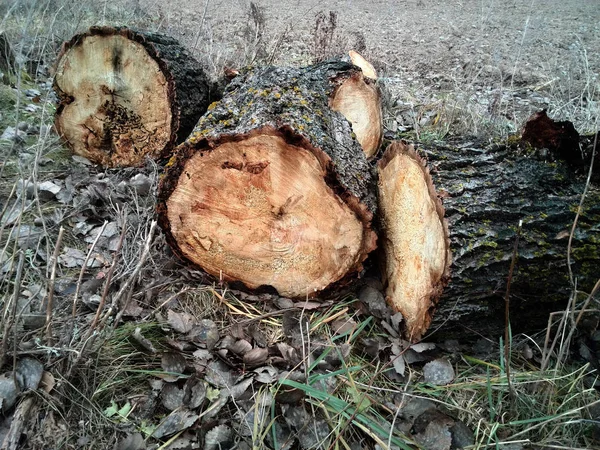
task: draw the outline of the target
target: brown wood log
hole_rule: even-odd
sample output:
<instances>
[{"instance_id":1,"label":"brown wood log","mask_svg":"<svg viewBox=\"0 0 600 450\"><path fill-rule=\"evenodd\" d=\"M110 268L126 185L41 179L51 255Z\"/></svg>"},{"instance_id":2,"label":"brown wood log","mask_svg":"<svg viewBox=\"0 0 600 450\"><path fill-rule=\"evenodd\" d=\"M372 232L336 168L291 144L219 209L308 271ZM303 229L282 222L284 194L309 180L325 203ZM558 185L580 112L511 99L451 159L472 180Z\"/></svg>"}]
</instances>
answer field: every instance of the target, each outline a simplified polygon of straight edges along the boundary
<instances>
[{"instance_id":1,"label":"brown wood log","mask_svg":"<svg viewBox=\"0 0 600 450\"><path fill-rule=\"evenodd\" d=\"M451 281L443 296L431 327L446 336L499 336L504 330L504 296L519 220L523 221L514 276L510 288L512 333L537 331L547 326L549 312L563 310L574 288L570 283L567 261L569 236L588 173L544 152L537 152L523 146L502 144L482 145L472 144L459 147L424 145L418 151L428 159L436 187L442 195L450 230L452 257ZM573 239L571 252L572 268L580 298L591 289L600 276L600 191L597 184L591 184ZM582 145L583 154L591 154L592 139L583 138Z\"/></svg>"},{"instance_id":2,"label":"brown wood log","mask_svg":"<svg viewBox=\"0 0 600 450\"><path fill-rule=\"evenodd\" d=\"M429 326L438 301L449 278L449 268L451 259L447 224L444 218L444 210L434 188L429 172L423 159L416 154L413 147L401 142L394 142L386 150L378 165L378 187L381 230L380 238L383 249L383 276L386 287L386 300L393 310L403 313L405 334L410 341L419 341Z\"/></svg>"},{"instance_id":3,"label":"brown wood log","mask_svg":"<svg viewBox=\"0 0 600 450\"><path fill-rule=\"evenodd\" d=\"M348 120L329 107L332 96L348 79L352 82L363 75L358 67L342 61L329 61L303 69L273 68L251 70L236 77L228 87L222 100L211 105L186 142L180 146L167 166L159 188L159 221L174 252L211 274L230 281L239 281L251 288L271 286L284 296L293 297L311 296L360 272L364 260L375 247L376 237L370 226L376 207L374 178L365 154L355 138Z\"/></svg>"},{"instance_id":4,"label":"brown wood log","mask_svg":"<svg viewBox=\"0 0 600 450\"><path fill-rule=\"evenodd\" d=\"M141 165L145 158L167 157L176 143L182 142L189 134L209 104L209 85L201 65L175 40L163 35L110 27L93 27L87 32L77 35L63 45L57 64L54 85L60 101L56 114L55 124L59 133L75 153L107 167Z\"/></svg>"}]
</instances>

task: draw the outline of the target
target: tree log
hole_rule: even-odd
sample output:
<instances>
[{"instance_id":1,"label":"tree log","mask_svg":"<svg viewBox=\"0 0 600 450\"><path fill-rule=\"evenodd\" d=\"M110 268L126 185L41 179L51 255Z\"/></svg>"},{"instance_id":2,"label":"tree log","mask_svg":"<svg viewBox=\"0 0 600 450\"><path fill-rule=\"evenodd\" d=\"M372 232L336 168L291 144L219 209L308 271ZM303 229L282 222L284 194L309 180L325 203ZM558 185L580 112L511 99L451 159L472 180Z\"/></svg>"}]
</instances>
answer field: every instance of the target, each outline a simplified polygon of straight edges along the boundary
<instances>
[{"instance_id":1,"label":"tree log","mask_svg":"<svg viewBox=\"0 0 600 450\"><path fill-rule=\"evenodd\" d=\"M54 87L60 100L55 122L58 131L75 153L107 167L141 165L146 157L157 158L169 155L175 144L184 141L206 109L209 101L209 86L203 69L176 40L162 35L110 27L94 27L85 33L77 35L63 45L57 64Z\"/></svg>"},{"instance_id":2,"label":"tree log","mask_svg":"<svg viewBox=\"0 0 600 450\"><path fill-rule=\"evenodd\" d=\"M451 281L442 299L431 328L441 327L442 335L456 335L471 331L489 336L498 335L504 329L504 300L510 264L519 221L523 220L515 271L510 289L511 324L513 332L529 332L542 329L547 325L549 312L563 310L572 291L567 264L567 250L570 232L586 180L586 174L572 170L569 165L560 161L549 162L539 154L513 146L495 144L484 148L465 146L459 147L425 146L419 150L428 158L435 185L444 198L444 205L449 223L453 261ZM572 268L579 291L589 292L600 275L600 192L597 186L591 185L573 238L571 254Z\"/></svg>"},{"instance_id":3,"label":"tree log","mask_svg":"<svg viewBox=\"0 0 600 450\"><path fill-rule=\"evenodd\" d=\"M174 252L213 275L232 281L240 281L248 287L272 286L283 296L302 297L311 296L359 272L366 257L375 247L376 237L370 226L376 208L374 177L365 155L357 141L347 120L329 107L332 95L347 80L354 82L361 69L351 64L339 61L330 61L303 69L271 68L251 70L235 78L228 87L221 101L211 105L186 142L180 146L167 166L159 188L159 221Z\"/></svg>"}]
</instances>

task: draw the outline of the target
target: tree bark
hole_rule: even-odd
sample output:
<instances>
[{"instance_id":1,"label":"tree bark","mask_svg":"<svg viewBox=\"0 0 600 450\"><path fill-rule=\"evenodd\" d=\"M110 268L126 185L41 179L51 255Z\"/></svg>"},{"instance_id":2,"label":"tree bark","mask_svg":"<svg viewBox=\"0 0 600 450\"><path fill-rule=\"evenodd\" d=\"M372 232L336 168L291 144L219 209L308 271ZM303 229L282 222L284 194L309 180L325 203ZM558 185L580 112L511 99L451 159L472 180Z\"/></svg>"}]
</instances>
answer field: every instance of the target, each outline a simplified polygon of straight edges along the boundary
<instances>
[{"instance_id":1,"label":"tree bark","mask_svg":"<svg viewBox=\"0 0 600 450\"><path fill-rule=\"evenodd\" d=\"M10 75L14 75L15 71L15 57L10 44L4 32L0 32L0 61L1 83L8 85L10 82Z\"/></svg>"},{"instance_id":2,"label":"tree bark","mask_svg":"<svg viewBox=\"0 0 600 450\"><path fill-rule=\"evenodd\" d=\"M491 145L482 149L471 146L451 147L425 146L419 151L428 158L435 184L443 198L450 231L453 262L450 283L444 294L431 328L441 327L440 332L445 335L463 335L472 331L489 336L500 333L504 327L504 301L508 274L519 222L523 221L519 242L517 263L510 290L511 327L514 333L543 329L547 325L549 312L563 310L572 291L567 264L567 250L570 232L586 181L586 174L561 161L548 162L541 153L504 145ZM591 185L573 238L571 252L572 270L579 292L589 292L600 275L600 192L596 185Z\"/></svg>"},{"instance_id":3,"label":"tree bark","mask_svg":"<svg viewBox=\"0 0 600 450\"><path fill-rule=\"evenodd\" d=\"M209 104L209 84L202 68L176 40L163 35L110 27L94 27L85 33L77 35L63 45L57 64L54 86L60 100L55 122L58 131L75 153L107 167L141 165L146 157L157 158L169 155L175 144L183 141L189 134Z\"/></svg>"},{"instance_id":4,"label":"tree bark","mask_svg":"<svg viewBox=\"0 0 600 450\"><path fill-rule=\"evenodd\" d=\"M273 287L282 295L292 297L311 296L360 272L365 257L375 248L376 235L371 229L371 221L376 208L374 177L370 166L347 120L328 106L333 93L347 80L355 80L361 69L351 64L339 61L330 61L303 69L271 68L252 70L235 78L228 87L222 100L211 105L186 142L180 146L168 165L159 188L159 221L174 252L213 275L232 281L240 281L252 289L265 285Z\"/></svg>"}]
</instances>

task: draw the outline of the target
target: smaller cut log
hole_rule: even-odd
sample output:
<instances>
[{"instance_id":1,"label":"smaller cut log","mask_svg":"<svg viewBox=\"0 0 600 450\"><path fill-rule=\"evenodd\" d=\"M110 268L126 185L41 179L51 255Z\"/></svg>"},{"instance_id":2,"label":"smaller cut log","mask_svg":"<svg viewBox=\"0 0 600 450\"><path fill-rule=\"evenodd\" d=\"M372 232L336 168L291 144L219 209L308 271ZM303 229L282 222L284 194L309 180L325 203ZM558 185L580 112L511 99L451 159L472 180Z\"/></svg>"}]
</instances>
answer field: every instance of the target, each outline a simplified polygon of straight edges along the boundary
<instances>
[{"instance_id":1,"label":"smaller cut log","mask_svg":"<svg viewBox=\"0 0 600 450\"><path fill-rule=\"evenodd\" d=\"M379 213L382 231L382 244L384 255L384 276L386 287L386 300L393 309L403 314L406 337L412 341L418 341L429 327L438 301L449 280L449 268L451 260L449 235L443 208L434 188L431 177L424 161L416 153L413 147L400 142L395 142L389 146L378 164Z\"/></svg>"},{"instance_id":2,"label":"smaller cut log","mask_svg":"<svg viewBox=\"0 0 600 450\"><path fill-rule=\"evenodd\" d=\"M362 71L356 71L337 85L330 99L330 105L333 110L339 112L351 122L353 132L368 158L373 157L378 151L383 139L383 122L380 90L376 84L377 75L372 65L355 51L350 51L349 55L352 63Z\"/></svg>"},{"instance_id":3,"label":"smaller cut log","mask_svg":"<svg viewBox=\"0 0 600 450\"><path fill-rule=\"evenodd\" d=\"M176 40L163 35L110 27L93 27L87 32L77 35L63 45L56 68L54 87L60 100L55 121L57 130L74 152L106 167L140 165L147 157L155 159L168 155L174 146L186 138L208 106L209 98L209 84L202 68Z\"/></svg>"}]
</instances>

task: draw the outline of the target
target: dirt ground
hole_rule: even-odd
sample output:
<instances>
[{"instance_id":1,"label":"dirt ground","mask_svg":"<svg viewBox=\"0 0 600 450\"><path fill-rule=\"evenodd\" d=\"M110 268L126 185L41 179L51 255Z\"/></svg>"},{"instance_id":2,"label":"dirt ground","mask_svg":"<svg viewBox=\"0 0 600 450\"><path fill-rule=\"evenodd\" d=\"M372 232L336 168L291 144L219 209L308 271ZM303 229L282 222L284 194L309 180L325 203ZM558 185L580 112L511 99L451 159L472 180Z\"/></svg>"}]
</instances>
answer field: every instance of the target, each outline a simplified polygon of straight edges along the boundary
<instances>
[{"instance_id":1,"label":"dirt ground","mask_svg":"<svg viewBox=\"0 0 600 450\"><path fill-rule=\"evenodd\" d=\"M355 48L365 53L380 71L391 98L391 105L406 109L427 105L451 104L455 111L445 118L450 122L460 115L461 132L470 131L476 134L492 122L500 133L515 131L534 109L545 108L557 118L572 120L580 130L590 132L597 126L600 60L600 8L596 0L536 1L499 0L461 1L429 0L384 1L290 0L286 1L258 0L254 2L264 19L265 29L258 45L263 45L274 64L301 64L321 50L320 42L315 41L316 17L322 11L328 20L330 11L336 14L333 37L325 52L334 53ZM178 36L202 58L210 53L215 71L222 65L232 65L251 52L248 43L254 39L250 3L239 0L235 2L212 0L172 0L167 6L155 0L139 0L140 8L159 20L160 25ZM420 111L418 119L425 125L429 116L434 116ZM406 120L405 114L396 120L401 127Z\"/></svg>"}]
</instances>

